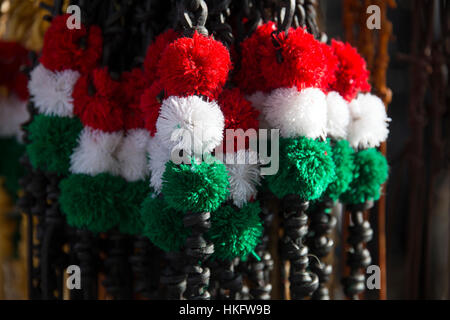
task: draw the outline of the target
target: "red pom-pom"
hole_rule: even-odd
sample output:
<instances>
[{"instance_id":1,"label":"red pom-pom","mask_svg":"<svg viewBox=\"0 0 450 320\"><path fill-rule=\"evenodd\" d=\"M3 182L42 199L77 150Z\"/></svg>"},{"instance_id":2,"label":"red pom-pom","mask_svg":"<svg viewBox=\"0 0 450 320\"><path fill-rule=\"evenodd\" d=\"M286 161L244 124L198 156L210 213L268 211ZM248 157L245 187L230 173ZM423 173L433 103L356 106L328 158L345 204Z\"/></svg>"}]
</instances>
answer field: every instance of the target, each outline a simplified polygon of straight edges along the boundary
<instances>
[{"instance_id":1,"label":"red pom-pom","mask_svg":"<svg viewBox=\"0 0 450 320\"><path fill-rule=\"evenodd\" d=\"M370 92L371 88L370 84L368 82L369 76L369 72L367 69L365 60L360 56L356 49L349 44L333 40L331 46L338 60L338 68L336 74L336 81L331 83L330 89L338 92L348 101L354 99L359 92Z\"/></svg>"},{"instance_id":2,"label":"red pom-pom","mask_svg":"<svg viewBox=\"0 0 450 320\"><path fill-rule=\"evenodd\" d=\"M156 132L156 123L158 118L161 105L160 95L163 90L160 82L156 80L151 87L145 90L141 96L140 103L140 108L143 115L144 122L145 128L149 131L152 137Z\"/></svg>"},{"instance_id":3,"label":"red pom-pom","mask_svg":"<svg viewBox=\"0 0 450 320\"><path fill-rule=\"evenodd\" d=\"M27 88L28 80L25 74L21 70L22 67L29 65L28 52L21 44L14 42L0 41L0 86L5 86L9 92L14 93L22 100L28 100L28 90Z\"/></svg>"},{"instance_id":4,"label":"red pom-pom","mask_svg":"<svg viewBox=\"0 0 450 320\"><path fill-rule=\"evenodd\" d=\"M284 32L274 35L276 38L277 46L272 43L266 46L260 47L261 55L261 68L262 74L267 84L270 89L283 88L289 88L295 86L300 90L311 87L326 90L330 81L328 80L329 74L327 56L320 42L317 40L303 28L290 29L287 36ZM277 55L281 55L281 61L278 61ZM334 69L330 74L334 77Z\"/></svg>"},{"instance_id":5,"label":"red pom-pom","mask_svg":"<svg viewBox=\"0 0 450 320\"><path fill-rule=\"evenodd\" d=\"M220 106L225 119L224 135L225 139L223 143L224 147L223 151L226 152L226 144L232 142L227 140L226 139L226 129L242 129L244 132L250 129L255 129L256 131L259 127L259 111L255 109L249 101L245 99L238 87L233 89L225 89L220 95L218 101L219 106ZM237 141L237 137L234 140L234 151L236 152L238 148ZM245 143L245 148L248 148L248 140Z\"/></svg>"},{"instance_id":6,"label":"red pom-pom","mask_svg":"<svg viewBox=\"0 0 450 320\"><path fill-rule=\"evenodd\" d=\"M102 52L102 33L100 28L96 26L92 26L87 29L83 24L80 29L68 29L66 24L67 18L71 15L66 14L53 18L51 25L46 32L40 62L48 69L52 71L60 71L68 69L76 70L86 74L95 67L101 56Z\"/></svg>"},{"instance_id":7,"label":"red pom-pom","mask_svg":"<svg viewBox=\"0 0 450 320\"><path fill-rule=\"evenodd\" d=\"M124 117L124 123L125 129L129 129L144 128L144 115L140 107L141 96L146 88L151 84L141 69L136 68L129 72L124 72L122 75L121 86L121 90L123 95Z\"/></svg>"},{"instance_id":8,"label":"red pom-pom","mask_svg":"<svg viewBox=\"0 0 450 320\"><path fill-rule=\"evenodd\" d=\"M240 48L242 57L239 71L237 72L234 80L243 91L247 94L251 94L257 91L267 91L268 89L264 80L260 64L261 56L261 48L272 45L271 42L271 34L276 29L275 22L269 22L259 27L249 38L247 38L242 42Z\"/></svg>"},{"instance_id":9,"label":"red pom-pom","mask_svg":"<svg viewBox=\"0 0 450 320\"><path fill-rule=\"evenodd\" d=\"M227 79L231 66L230 56L228 51L224 45L210 37L206 37L195 32L192 38L186 37L180 38L169 45L164 51L158 66L158 74L165 91L169 96L202 95L214 100L220 92Z\"/></svg>"},{"instance_id":10,"label":"red pom-pom","mask_svg":"<svg viewBox=\"0 0 450 320\"><path fill-rule=\"evenodd\" d=\"M111 79L106 68L104 69L94 69L91 74L80 77L75 86L72 94L74 101L74 114L79 117L84 125L107 132L112 132L122 130L124 126L123 113L123 109L121 105L121 100L120 83Z\"/></svg>"},{"instance_id":11,"label":"red pom-pom","mask_svg":"<svg viewBox=\"0 0 450 320\"><path fill-rule=\"evenodd\" d=\"M176 40L179 36L177 32L176 33L173 29L169 29L156 37L153 43L149 46L147 50L146 55L144 62L144 71L150 82L154 82L158 78L157 73L157 67L163 52L169 44Z\"/></svg>"}]
</instances>

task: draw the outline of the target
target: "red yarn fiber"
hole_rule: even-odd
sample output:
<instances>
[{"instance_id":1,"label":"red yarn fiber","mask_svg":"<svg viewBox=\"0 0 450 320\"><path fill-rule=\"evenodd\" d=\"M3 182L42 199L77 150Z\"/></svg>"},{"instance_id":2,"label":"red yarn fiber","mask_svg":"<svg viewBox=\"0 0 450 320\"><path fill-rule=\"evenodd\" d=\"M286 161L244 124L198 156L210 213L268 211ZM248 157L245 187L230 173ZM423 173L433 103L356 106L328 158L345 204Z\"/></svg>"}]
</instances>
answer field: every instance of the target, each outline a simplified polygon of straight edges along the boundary
<instances>
[{"instance_id":1,"label":"red yarn fiber","mask_svg":"<svg viewBox=\"0 0 450 320\"><path fill-rule=\"evenodd\" d=\"M370 92L371 88L370 84L368 82L369 76L369 72L367 69L365 60L360 56L356 49L349 44L333 40L331 46L338 60L338 68L336 74L336 81L332 82L329 89L339 92L348 102L355 98L360 91L365 92Z\"/></svg>"},{"instance_id":2,"label":"red yarn fiber","mask_svg":"<svg viewBox=\"0 0 450 320\"><path fill-rule=\"evenodd\" d=\"M334 70L329 70L330 66L327 60L327 54L319 41L318 41L303 28L291 29L290 29L287 36L283 31L276 35L277 47L273 44L265 46L260 46L261 58L261 72L269 88L273 89L285 87L288 88L295 86L300 90L310 87L318 88L326 90L330 81L330 77L334 77ZM277 51L279 51L282 58L281 62L277 61Z\"/></svg>"},{"instance_id":3,"label":"red yarn fiber","mask_svg":"<svg viewBox=\"0 0 450 320\"><path fill-rule=\"evenodd\" d=\"M124 126L124 122L123 109L121 103L121 98L120 83L111 79L106 68L102 69L94 69L90 74L81 76L76 84L72 95L74 100L74 114L78 116L84 125L107 132L122 130Z\"/></svg>"},{"instance_id":4,"label":"red yarn fiber","mask_svg":"<svg viewBox=\"0 0 450 320\"><path fill-rule=\"evenodd\" d=\"M125 129L131 129L144 128L144 115L140 107L141 96L145 90L145 89L149 87L150 83L148 79L140 68L136 68L129 72L125 72L122 74L121 85L121 89L123 98L124 118L124 123Z\"/></svg>"},{"instance_id":5,"label":"red yarn fiber","mask_svg":"<svg viewBox=\"0 0 450 320\"><path fill-rule=\"evenodd\" d=\"M168 96L203 95L211 99L215 99L220 92L227 79L231 66L230 56L228 51L224 45L210 37L206 37L195 32L192 38L188 37L183 37L178 39L169 45L164 51L158 65L158 74L164 89Z\"/></svg>"},{"instance_id":6,"label":"red yarn fiber","mask_svg":"<svg viewBox=\"0 0 450 320\"><path fill-rule=\"evenodd\" d=\"M156 80L151 87L145 90L141 96L140 103L140 108L143 115L144 123L145 128L149 131L152 137L156 132L156 123L158 118L161 105L161 100L160 102L159 96L162 91L162 86L160 82Z\"/></svg>"},{"instance_id":7,"label":"red yarn fiber","mask_svg":"<svg viewBox=\"0 0 450 320\"><path fill-rule=\"evenodd\" d=\"M29 95L27 87L28 81L27 77L21 70L22 67L29 65L28 50L18 43L6 41L0 41L0 86L6 87L10 93L15 93L21 100L27 100Z\"/></svg>"},{"instance_id":8,"label":"red yarn fiber","mask_svg":"<svg viewBox=\"0 0 450 320\"><path fill-rule=\"evenodd\" d=\"M154 82L158 78L157 73L157 68L163 52L169 44L176 40L179 36L177 32L172 29L168 29L163 33L157 36L152 44L148 47L145 58L144 63L144 70L146 75L150 82Z\"/></svg>"},{"instance_id":9,"label":"red yarn fiber","mask_svg":"<svg viewBox=\"0 0 450 320\"><path fill-rule=\"evenodd\" d=\"M101 56L102 52L102 32L100 28L96 26L92 26L87 29L83 24L80 29L68 29L66 24L67 18L71 15L66 14L53 18L51 25L45 34L43 47L40 62L48 69L52 71L60 71L68 69L76 70L82 73L87 73L95 67Z\"/></svg>"},{"instance_id":10,"label":"red yarn fiber","mask_svg":"<svg viewBox=\"0 0 450 320\"><path fill-rule=\"evenodd\" d=\"M267 46L271 46L271 35L274 30L276 30L275 22L269 22L263 25L262 25L248 38L243 41L240 48L242 57L239 71L235 75L235 81L241 89L247 94L251 94L257 91L268 91L268 89L260 67L261 53L260 49Z\"/></svg>"}]
</instances>

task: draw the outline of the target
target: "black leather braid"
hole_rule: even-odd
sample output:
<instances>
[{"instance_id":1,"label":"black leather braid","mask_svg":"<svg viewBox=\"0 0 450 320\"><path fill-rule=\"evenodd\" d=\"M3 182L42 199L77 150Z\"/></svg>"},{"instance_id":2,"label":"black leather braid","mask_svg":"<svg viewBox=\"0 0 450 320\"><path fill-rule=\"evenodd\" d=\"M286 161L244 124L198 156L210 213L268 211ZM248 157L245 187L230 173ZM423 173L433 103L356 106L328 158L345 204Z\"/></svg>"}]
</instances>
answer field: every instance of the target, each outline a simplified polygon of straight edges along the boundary
<instances>
[{"instance_id":1,"label":"black leather braid","mask_svg":"<svg viewBox=\"0 0 450 320\"><path fill-rule=\"evenodd\" d=\"M311 254L318 258L310 260L310 270L319 276L319 286L312 296L312 300L329 300L330 298L329 291L326 284L328 282L333 269L331 264L326 264L323 260L331 251L335 242L330 238L330 234L336 225L336 218L330 213L335 203L331 199L327 199L318 203L316 210L309 213L310 223L309 227L311 236L308 237L307 243Z\"/></svg>"},{"instance_id":2,"label":"black leather braid","mask_svg":"<svg viewBox=\"0 0 450 320\"><path fill-rule=\"evenodd\" d=\"M373 206L373 201L368 201L364 203L353 205L346 207L350 210L351 220L349 230L348 242L350 246L347 257L347 264L350 269L350 274L342 280L345 295L349 298L355 300L359 299L358 295L365 291L365 274L364 270L371 264L371 256L369 251L365 248L365 244L372 239L373 233L369 221L364 219L364 211L371 209Z\"/></svg>"},{"instance_id":3,"label":"black leather braid","mask_svg":"<svg viewBox=\"0 0 450 320\"><path fill-rule=\"evenodd\" d=\"M258 196L261 202L261 210L260 217L263 223L263 235L260 242L255 249L255 253L259 256L260 260L258 260L255 256L251 255L248 258L247 262L243 264L246 270L246 274L251 284L249 290L251 298L257 300L269 300L271 297L272 286L270 282L270 272L272 271L274 263L268 249L269 237L269 232L270 226L273 220L273 213L268 206L267 202L274 198L270 192L261 192Z\"/></svg>"},{"instance_id":4,"label":"black leather braid","mask_svg":"<svg viewBox=\"0 0 450 320\"><path fill-rule=\"evenodd\" d=\"M128 261L128 256L130 252L130 247L129 238L115 230L111 230L108 234L106 253L107 256L104 262L105 268L105 278L103 284L107 292L112 298L117 300L130 299L132 298L133 294L131 270Z\"/></svg>"},{"instance_id":5,"label":"black leather braid","mask_svg":"<svg viewBox=\"0 0 450 320\"><path fill-rule=\"evenodd\" d=\"M129 259L134 276L134 292L140 294L146 298L155 299L159 298L158 292L159 284L159 278L160 268L159 263L161 256L159 251L150 241L147 237L141 236L136 236L133 241L133 253Z\"/></svg>"},{"instance_id":6,"label":"black leather braid","mask_svg":"<svg viewBox=\"0 0 450 320\"><path fill-rule=\"evenodd\" d=\"M317 7L318 5L317 0L296 0L296 5L293 24L296 27L306 27L308 32L312 34L317 40L321 36L319 28L317 22Z\"/></svg>"},{"instance_id":7,"label":"black leather braid","mask_svg":"<svg viewBox=\"0 0 450 320\"><path fill-rule=\"evenodd\" d=\"M207 300L211 298L210 294L208 291L210 276L210 269L203 263L214 251L214 246L210 241L205 239L203 234L209 230L210 226L210 212L194 213L189 212L185 214L184 221L184 227L191 229L191 234L187 237L185 245L186 262L187 264L185 271L187 274L187 284L184 296L186 299L195 300Z\"/></svg>"},{"instance_id":8,"label":"black leather braid","mask_svg":"<svg viewBox=\"0 0 450 320\"><path fill-rule=\"evenodd\" d=\"M303 201L296 195L288 195L283 200L284 228L284 240L283 238L284 250L283 254L290 262L290 270L289 275L291 298L295 300L303 299L311 296L318 287L319 283L317 275L307 270L309 265L308 251L308 247L303 243L304 239L308 232L308 218L305 213L309 205L309 201Z\"/></svg>"},{"instance_id":9,"label":"black leather braid","mask_svg":"<svg viewBox=\"0 0 450 320\"><path fill-rule=\"evenodd\" d=\"M239 300L243 298L243 278L241 274L236 267L240 259L237 258L232 260L215 260L210 262L209 265L212 271L211 282L217 283L217 288L215 288L215 293L214 299L223 300ZM212 290L209 292L213 292Z\"/></svg>"},{"instance_id":10,"label":"black leather braid","mask_svg":"<svg viewBox=\"0 0 450 320\"><path fill-rule=\"evenodd\" d=\"M182 300L184 294L186 290L186 274L184 270L185 266L185 258L183 252L167 252L162 255L167 265L162 269L160 278L160 282L162 289L163 294L162 295L163 298L169 300Z\"/></svg>"},{"instance_id":11,"label":"black leather braid","mask_svg":"<svg viewBox=\"0 0 450 320\"><path fill-rule=\"evenodd\" d=\"M72 229L73 235L71 243L73 247L73 251L77 260L76 260L81 270L81 290L70 290L75 296L71 299L94 300L98 299L98 283L97 279L99 270L99 258L98 239L92 232L86 229Z\"/></svg>"}]
</instances>

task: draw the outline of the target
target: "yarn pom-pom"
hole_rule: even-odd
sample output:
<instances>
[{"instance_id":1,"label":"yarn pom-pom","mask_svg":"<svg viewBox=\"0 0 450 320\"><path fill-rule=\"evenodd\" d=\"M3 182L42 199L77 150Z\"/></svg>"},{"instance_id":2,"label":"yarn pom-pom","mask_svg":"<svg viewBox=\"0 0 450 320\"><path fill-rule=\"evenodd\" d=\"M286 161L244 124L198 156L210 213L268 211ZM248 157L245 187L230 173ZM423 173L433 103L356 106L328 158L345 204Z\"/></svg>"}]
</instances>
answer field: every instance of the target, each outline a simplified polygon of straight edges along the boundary
<instances>
[{"instance_id":1,"label":"yarn pom-pom","mask_svg":"<svg viewBox=\"0 0 450 320\"><path fill-rule=\"evenodd\" d=\"M66 14L53 18L51 25L47 30L44 39L43 47L40 62L48 69L52 71L62 71L68 69L76 70L82 73L88 72L94 68L101 57L103 45L102 32L100 28L96 26L91 26L87 29L83 24L80 28L68 29L66 22L70 15Z\"/></svg>"},{"instance_id":2,"label":"yarn pom-pom","mask_svg":"<svg viewBox=\"0 0 450 320\"><path fill-rule=\"evenodd\" d=\"M162 186L162 178L165 170L166 164L171 158L171 154L170 150L166 146L162 144L158 137L153 137L155 138L151 138L148 144L148 151L149 157L148 166L151 175L150 179L150 183L151 187L155 190L155 193L159 194L161 190Z\"/></svg>"},{"instance_id":3,"label":"yarn pom-pom","mask_svg":"<svg viewBox=\"0 0 450 320\"><path fill-rule=\"evenodd\" d=\"M190 233L189 229L185 228L183 223L184 213L172 209L159 197L147 197L142 204L141 214L141 218L144 224L143 235L147 236L152 242L154 244L161 249L168 252L177 252L184 244L186 239Z\"/></svg>"},{"instance_id":4,"label":"yarn pom-pom","mask_svg":"<svg viewBox=\"0 0 450 320\"><path fill-rule=\"evenodd\" d=\"M117 151L116 156L120 165L120 175L128 181L131 182L146 179L148 174L147 161L147 157L148 145L151 138L148 132L144 129L133 129L127 131Z\"/></svg>"},{"instance_id":5,"label":"yarn pom-pom","mask_svg":"<svg viewBox=\"0 0 450 320\"><path fill-rule=\"evenodd\" d=\"M60 183L61 192L59 200L62 211L66 216L67 221L70 226L78 228L86 228L93 232L105 232L118 225L120 221L121 207L121 199L119 196L123 190L125 182L122 178L113 176L106 173L102 173L94 177L82 174L74 174L64 179Z\"/></svg>"},{"instance_id":6,"label":"yarn pom-pom","mask_svg":"<svg viewBox=\"0 0 450 320\"><path fill-rule=\"evenodd\" d=\"M72 117L73 115L73 96L72 98L73 89L80 76L79 71L70 70L66 70L59 72L53 72L45 68L41 63L31 73L31 78L28 84L29 90L31 95L31 99L40 113L51 116Z\"/></svg>"},{"instance_id":7,"label":"yarn pom-pom","mask_svg":"<svg viewBox=\"0 0 450 320\"><path fill-rule=\"evenodd\" d=\"M217 103L212 101L208 102L197 96L181 97L171 96L163 101L160 111L160 115L156 123L157 131L156 135L160 138L162 143L167 146L170 150L183 150L190 154L200 155L204 153L209 153L223 141L224 117Z\"/></svg>"},{"instance_id":8,"label":"yarn pom-pom","mask_svg":"<svg viewBox=\"0 0 450 320\"><path fill-rule=\"evenodd\" d=\"M258 91L264 91L268 90L262 72L260 65L261 53L261 48L263 48L271 45L271 34L276 28L275 22L269 22L258 27L252 35L243 41L240 46L241 54L240 68L235 77L235 81L242 90L247 94L252 94Z\"/></svg>"},{"instance_id":9,"label":"yarn pom-pom","mask_svg":"<svg viewBox=\"0 0 450 320\"><path fill-rule=\"evenodd\" d=\"M346 101L341 97L339 93L332 91L327 94L327 135L332 138L336 140L345 139L348 133L348 127L350 123L350 114L348 105Z\"/></svg>"},{"instance_id":10,"label":"yarn pom-pom","mask_svg":"<svg viewBox=\"0 0 450 320\"><path fill-rule=\"evenodd\" d=\"M85 75L80 78L75 85L73 93L74 103L74 114L77 115L85 126L89 126L95 129L99 129L103 131L110 132L123 129L124 124L123 115L123 109L121 103L121 98L120 83L111 79L106 68L94 70L91 75Z\"/></svg>"},{"instance_id":11,"label":"yarn pom-pom","mask_svg":"<svg viewBox=\"0 0 450 320\"><path fill-rule=\"evenodd\" d=\"M238 88L232 89L227 89L222 92L218 99L218 103L224 115L225 121L225 129L241 129L245 131L249 129L258 129L259 125L258 120L259 115L259 111L254 108L251 103L243 96Z\"/></svg>"},{"instance_id":12,"label":"yarn pom-pom","mask_svg":"<svg viewBox=\"0 0 450 320\"><path fill-rule=\"evenodd\" d=\"M228 129L236 130L241 129L245 135L247 130L252 129L257 130L259 127L259 121L258 119L260 112L252 106L251 102L245 99L238 88L228 89L223 91L219 97L218 103L220 106L224 116L225 122L224 133L224 137L227 138L226 131ZM235 152L242 148L248 149L248 141L245 141L245 145L241 146L238 146L237 139L238 131L235 131L231 138L223 141L223 150L225 153L227 147Z\"/></svg>"},{"instance_id":13,"label":"yarn pom-pom","mask_svg":"<svg viewBox=\"0 0 450 320\"><path fill-rule=\"evenodd\" d=\"M341 194L345 192L348 189L353 177L354 163L354 151L346 140L340 140L332 147L333 153L332 157L335 164L335 180L331 183L329 185L326 191L326 196L333 200L337 200Z\"/></svg>"},{"instance_id":14,"label":"yarn pom-pom","mask_svg":"<svg viewBox=\"0 0 450 320\"><path fill-rule=\"evenodd\" d=\"M28 127L29 137L31 143L27 145L27 153L34 168L38 168L46 171L55 172L59 174L67 174L70 166L70 157L77 144L77 139L83 127L79 120L75 118L59 117L53 117L42 115L36 115Z\"/></svg>"},{"instance_id":15,"label":"yarn pom-pom","mask_svg":"<svg viewBox=\"0 0 450 320\"><path fill-rule=\"evenodd\" d=\"M365 60L360 56L356 49L349 44L333 40L331 46L338 60L336 75L336 80L330 84L330 89L338 92L348 101L354 99L359 92L368 92L372 89L368 82L369 76L369 72L367 69Z\"/></svg>"},{"instance_id":16,"label":"yarn pom-pom","mask_svg":"<svg viewBox=\"0 0 450 320\"><path fill-rule=\"evenodd\" d=\"M180 36L177 32L172 29L169 29L157 36L154 41L147 49L146 56L144 62L144 71L146 75L150 82L156 81L158 77L157 74L157 68L163 52L169 44L176 40Z\"/></svg>"},{"instance_id":17,"label":"yarn pom-pom","mask_svg":"<svg viewBox=\"0 0 450 320\"><path fill-rule=\"evenodd\" d=\"M267 184L272 192L280 199L289 194L296 194L305 200L314 200L319 198L329 185L335 178L335 165L332 158L332 152L328 143L318 141L304 137L292 139L280 139L280 157L279 162L281 165L276 175L270 175L266 177Z\"/></svg>"},{"instance_id":18,"label":"yarn pom-pom","mask_svg":"<svg viewBox=\"0 0 450 320\"><path fill-rule=\"evenodd\" d=\"M89 127L84 127L78 139L78 144L70 157L70 171L73 173L87 174L93 176L103 172L107 172L117 176L120 172L120 163L117 158L116 154L123 140L123 131L111 132L104 132L100 130L96 130Z\"/></svg>"},{"instance_id":19,"label":"yarn pom-pom","mask_svg":"<svg viewBox=\"0 0 450 320\"><path fill-rule=\"evenodd\" d=\"M357 149L358 148L363 149L377 147L384 141L386 140L389 134L388 124L391 119L387 117L385 106L381 99L369 93L367 94L361 94L349 104L350 113L352 120L349 127L348 140L353 148Z\"/></svg>"},{"instance_id":20,"label":"yarn pom-pom","mask_svg":"<svg viewBox=\"0 0 450 320\"><path fill-rule=\"evenodd\" d=\"M199 165L194 157L191 164L184 164L176 165L171 161L166 165L166 169L163 175L163 182L162 191L169 206L174 209L184 212L211 212L216 210L227 198L229 193L228 189L229 185L227 171L224 164L211 156L205 159Z\"/></svg>"},{"instance_id":21,"label":"yarn pom-pom","mask_svg":"<svg viewBox=\"0 0 450 320\"><path fill-rule=\"evenodd\" d=\"M267 98L263 112L266 119L272 128L279 128L281 136L287 138L302 136L313 138L317 138L326 135L327 119L327 103L325 94L320 89L314 88L305 89L299 92L296 88L280 88L273 91Z\"/></svg>"},{"instance_id":22,"label":"yarn pom-pom","mask_svg":"<svg viewBox=\"0 0 450 320\"><path fill-rule=\"evenodd\" d=\"M121 199L119 203L120 216L119 231L122 233L133 235L141 235L144 229L144 225L141 214L141 205L151 192L151 189L148 185L147 181L142 180L140 181L125 183L122 192L118 195Z\"/></svg>"},{"instance_id":23,"label":"yarn pom-pom","mask_svg":"<svg viewBox=\"0 0 450 320\"><path fill-rule=\"evenodd\" d=\"M188 37L181 37L166 47L162 55L158 67L158 74L162 84L168 96L202 95L214 100L220 92L227 79L231 64L229 52L221 42L215 40L211 37L206 37L195 32L192 38Z\"/></svg>"},{"instance_id":24,"label":"yarn pom-pom","mask_svg":"<svg viewBox=\"0 0 450 320\"><path fill-rule=\"evenodd\" d=\"M380 152L373 148L369 149L363 150L355 154L354 159L355 168L352 180L348 189L341 197L344 203L351 204L358 204L366 202L364 201L377 200L380 198L381 185L387 180L389 168L385 157Z\"/></svg>"},{"instance_id":25,"label":"yarn pom-pom","mask_svg":"<svg viewBox=\"0 0 450 320\"><path fill-rule=\"evenodd\" d=\"M154 136L156 132L156 124L159 114L161 106L161 94L163 90L161 83L157 81L144 91L140 98L140 108L143 115L144 127L150 132L151 136Z\"/></svg>"},{"instance_id":26,"label":"yarn pom-pom","mask_svg":"<svg viewBox=\"0 0 450 320\"><path fill-rule=\"evenodd\" d=\"M144 128L145 120L144 115L140 106L141 97L143 93L150 85L150 83L141 69L136 68L128 72L124 72L122 75L121 84L121 88L123 96L124 116L124 121L125 129L133 129Z\"/></svg>"},{"instance_id":27,"label":"yarn pom-pom","mask_svg":"<svg viewBox=\"0 0 450 320\"><path fill-rule=\"evenodd\" d=\"M257 188L260 184L261 176L257 153L253 151L240 150L233 154L234 159L233 164L228 164L228 160L226 165L229 177L230 188L230 197L235 205L240 208L246 203L257 196Z\"/></svg>"},{"instance_id":28,"label":"yarn pom-pom","mask_svg":"<svg viewBox=\"0 0 450 320\"><path fill-rule=\"evenodd\" d=\"M242 209L235 208L229 205L220 207L218 210L211 214L211 228L208 232L207 235L214 244L214 251L212 258L223 260L231 260L237 257L244 258L253 251L261 239L263 227L259 217L260 209L259 201L246 204Z\"/></svg>"},{"instance_id":29,"label":"yarn pom-pom","mask_svg":"<svg viewBox=\"0 0 450 320\"><path fill-rule=\"evenodd\" d=\"M297 28L295 29L290 29L287 36L283 31L276 36L276 47L271 41L270 45L260 47L261 55L261 73L270 89L283 88L289 88L296 86L298 90L312 87L322 89L326 89L330 81L330 77L334 77L335 70L329 70L330 65L327 61L328 56L319 42L303 28ZM276 57L281 54L281 61Z\"/></svg>"}]
</instances>

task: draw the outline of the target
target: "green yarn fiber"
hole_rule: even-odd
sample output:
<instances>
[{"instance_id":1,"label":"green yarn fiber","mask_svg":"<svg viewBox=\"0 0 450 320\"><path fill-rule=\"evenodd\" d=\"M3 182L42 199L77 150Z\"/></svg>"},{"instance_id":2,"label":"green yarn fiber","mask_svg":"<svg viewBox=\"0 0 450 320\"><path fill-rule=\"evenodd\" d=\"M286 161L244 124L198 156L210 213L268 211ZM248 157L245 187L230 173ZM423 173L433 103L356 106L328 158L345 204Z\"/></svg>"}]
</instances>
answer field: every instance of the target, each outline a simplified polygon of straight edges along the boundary
<instances>
[{"instance_id":1,"label":"green yarn fiber","mask_svg":"<svg viewBox=\"0 0 450 320\"><path fill-rule=\"evenodd\" d=\"M143 235L148 237L152 242L154 244L163 250L169 252L174 252L179 251L184 244L190 232L187 228L184 227L183 221L184 213L170 208L164 200L158 197L154 198L150 196L145 199L142 205L141 218L144 224L143 231Z\"/></svg>"},{"instance_id":2,"label":"green yarn fiber","mask_svg":"<svg viewBox=\"0 0 450 320\"><path fill-rule=\"evenodd\" d=\"M176 165L171 161L167 163L163 178L162 194L164 195L168 205L173 209L184 212L211 212L217 210L221 203L227 199L229 191L228 190L229 183L227 170L224 164L212 156L199 164L193 158L192 165L184 164Z\"/></svg>"},{"instance_id":3,"label":"green yarn fiber","mask_svg":"<svg viewBox=\"0 0 450 320\"><path fill-rule=\"evenodd\" d=\"M328 197L335 201L343 193L348 189L353 177L353 173L355 165L353 159L354 150L350 146L347 140L341 140L336 142L332 148L333 153L332 157L335 164L335 177L334 182L330 183L325 193Z\"/></svg>"},{"instance_id":4,"label":"green yarn fiber","mask_svg":"<svg viewBox=\"0 0 450 320\"><path fill-rule=\"evenodd\" d=\"M354 156L354 160L355 168L353 176L354 176L347 191L341 195L341 199L344 203L351 204L357 204L372 200L378 200L380 197L381 185L388 179L388 170L389 170L386 158L376 149L372 148L357 152Z\"/></svg>"},{"instance_id":5,"label":"green yarn fiber","mask_svg":"<svg viewBox=\"0 0 450 320\"><path fill-rule=\"evenodd\" d=\"M263 227L259 216L260 210L259 201L246 204L241 210L231 205L222 206L218 210L211 214L211 228L208 232L207 235L214 244L214 252L211 258L216 258L222 260L230 260L238 257L243 258L253 251L261 239Z\"/></svg>"},{"instance_id":6,"label":"green yarn fiber","mask_svg":"<svg viewBox=\"0 0 450 320\"><path fill-rule=\"evenodd\" d=\"M29 137L31 142L26 148L32 167L60 174L67 174L70 166L70 157L77 144L78 137L83 127L79 119L75 118L37 115L27 129L29 132Z\"/></svg>"},{"instance_id":7,"label":"green yarn fiber","mask_svg":"<svg viewBox=\"0 0 450 320\"><path fill-rule=\"evenodd\" d=\"M60 183L60 188L61 192L59 200L62 211L66 216L68 224L77 228L86 228L94 232L105 232L119 224L121 216L121 212L124 208L121 197L119 196L124 189L124 185L126 182L123 178L104 173L94 176L79 174L73 174L64 179Z\"/></svg>"},{"instance_id":8,"label":"green yarn fiber","mask_svg":"<svg viewBox=\"0 0 450 320\"><path fill-rule=\"evenodd\" d=\"M8 138L0 138L0 148L1 152L0 161L0 176L4 178L4 187L8 192L14 199L17 197L17 193L20 188L19 180L23 175L24 171L19 161L20 157L24 154L25 150L25 146L17 141L16 137L10 137Z\"/></svg>"},{"instance_id":9,"label":"green yarn fiber","mask_svg":"<svg viewBox=\"0 0 450 320\"><path fill-rule=\"evenodd\" d=\"M269 188L280 199L289 194L298 194L302 199L309 200L318 199L323 193L331 182L335 180L335 165L333 161L331 148L328 143L318 141L304 137L296 138L284 138L280 139L280 148L279 152L280 156L280 166L277 174L266 177Z\"/></svg>"},{"instance_id":10,"label":"green yarn fiber","mask_svg":"<svg viewBox=\"0 0 450 320\"><path fill-rule=\"evenodd\" d=\"M143 181L129 182L125 182L121 193L117 195L120 199L119 204L120 216L119 231L123 233L134 235L140 235L143 231L143 222L141 216L141 206L146 197L153 192L149 185L148 181L141 180Z\"/></svg>"}]
</instances>

